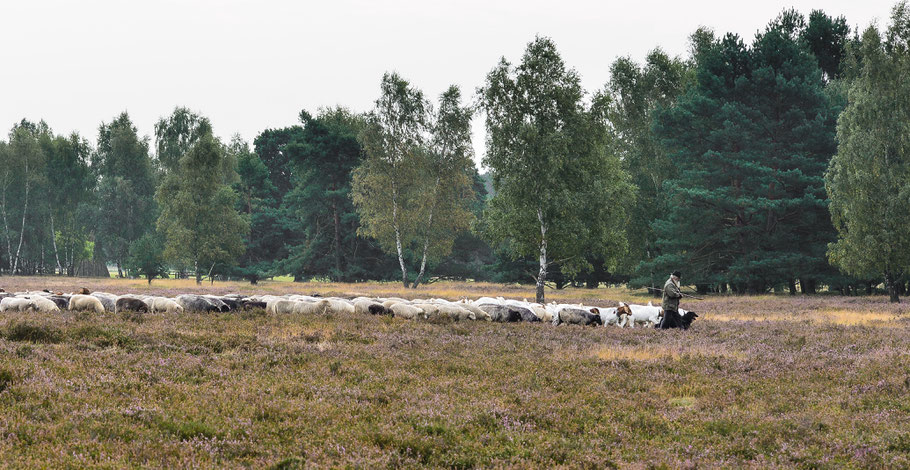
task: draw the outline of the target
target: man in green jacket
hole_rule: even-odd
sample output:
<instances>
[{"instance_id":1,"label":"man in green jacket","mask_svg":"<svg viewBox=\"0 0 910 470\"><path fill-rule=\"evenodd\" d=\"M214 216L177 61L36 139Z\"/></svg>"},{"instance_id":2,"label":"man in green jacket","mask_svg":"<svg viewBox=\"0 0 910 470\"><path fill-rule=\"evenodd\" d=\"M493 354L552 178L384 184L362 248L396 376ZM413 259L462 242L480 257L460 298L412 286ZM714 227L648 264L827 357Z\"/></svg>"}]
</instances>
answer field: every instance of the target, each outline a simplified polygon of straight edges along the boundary
<instances>
[{"instance_id":1,"label":"man in green jacket","mask_svg":"<svg viewBox=\"0 0 910 470\"><path fill-rule=\"evenodd\" d=\"M677 270L673 272L664 285L662 301L663 317L660 323L659 327L664 329L672 327L681 323L681 318L678 312L680 300L683 296L681 292L679 283L681 278L681 272Z\"/></svg>"}]
</instances>

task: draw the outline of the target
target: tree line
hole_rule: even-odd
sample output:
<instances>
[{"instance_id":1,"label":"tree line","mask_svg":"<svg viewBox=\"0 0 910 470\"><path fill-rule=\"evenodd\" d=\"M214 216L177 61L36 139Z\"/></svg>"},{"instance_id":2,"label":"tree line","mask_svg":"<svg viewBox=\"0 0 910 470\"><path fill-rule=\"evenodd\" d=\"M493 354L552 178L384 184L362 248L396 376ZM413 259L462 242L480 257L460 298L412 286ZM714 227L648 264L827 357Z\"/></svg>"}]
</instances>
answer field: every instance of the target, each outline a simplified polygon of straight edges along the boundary
<instances>
[{"instance_id":1,"label":"tree line","mask_svg":"<svg viewBox=\"0 0 910 470\"><path fill-rule=\"evenodd\" d=\"M236 136L226 143L215 136L209 118L180 106L155 124L153 137L141 136L126 112L101 125L93 141L78 134L56 135L45 122L20 121L0 144L0 273L9 274L107 275L109 265L121 276L163 277L170 272L197 279L242 278L254 283L274 276L341 281L399 280L409 288L443 277L537 284L538 301L544 300L544 287L628 282L632 287L658 286L669 271L680 268L700 292L813 292L826 288L848 294L870 292L883 281L894 301L907 289L910 246L906 220L910 161L906 148L910 90L904 79L910 66L910 12L903 1L894 7L889 27L852 31L845 18L814 11L807 17L785 9L751 40L701 27L691 35L687 57L671 57L657 47L640 63L626 56L612 62L610 81L593 93L582 89L579 73L564 62L551 38L536 37L517 63L501 58L471 96L453 85L434 99L396 72L383 75L373 109L361 114L342 107L300 112L298 125L261 131L251 144ZM482 114L488 134L481 175L474 162L470 120Z\"/></svg>"}]
</instances>

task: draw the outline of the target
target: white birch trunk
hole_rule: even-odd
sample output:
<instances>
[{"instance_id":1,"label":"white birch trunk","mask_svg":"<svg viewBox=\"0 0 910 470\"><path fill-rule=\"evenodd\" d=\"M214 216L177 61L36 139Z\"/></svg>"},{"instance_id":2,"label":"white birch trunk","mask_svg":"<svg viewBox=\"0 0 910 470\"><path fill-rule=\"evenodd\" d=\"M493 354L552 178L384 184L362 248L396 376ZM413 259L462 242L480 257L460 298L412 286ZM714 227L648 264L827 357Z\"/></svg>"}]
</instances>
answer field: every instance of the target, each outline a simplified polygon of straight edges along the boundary
<instances>
[{"instance_id":1,"label":"white birch trunk","mask_svg":"<svg viewBox=\"0 0 910 470\"><path fill-rule=\"evenodd\" d=\"M24 238L24 232L26 221L28 207L30 186L28 158L25 158L25 170L24 174L25 184L25 196L23 210L22 223L20 233L20 238L16 252L11 274L15 274L18 268L21 250Z\"/></svg>"},{"instance_id":2,"label":"white birch trunk","mask_svg":"<svg viewBox=\"0 0 910 470\"><path fill-rule=\"evenodd\" d=\"M540 304L545 304L545 300L544 289L546 280L548 264L547 257L547 241L546 237L547 227L544 221L542 210L538 209L537 214L541 229L541 240L540 244L539 273L537 277L536 296L536 302Z\"/></svg>"},{"instance_id":3,"label":"white birch trunk","mask_svg":"<svg viewBox=\"0 0 910 470\"><path fill-rule=\"evenodd\" d=\"M5 232L5 236L7 244L8 258L8 266L10 270L12 270L13 258L11 246L11 241L9 225L8 221L6 207L7 209L6 196L6 192L8 187L8 183L3 187L2 199L0 199L2 202L2 206L0 206L0 209L2 209L2 214ZM4 179L8 178L8 172Z\"/></svg>"},{"instance_id":4,"label":"white birch trunk","mask_svg":"<svg viewBox=\"0 0 910 470\"><path fill-rule=\"evenodd\" d=\"M430 237L435 209L438 188L440 181L440 177L437 176L433 192L433 199L427 222L426 233L423 249L420 271L412 287L416 289L422 280L425 270L427 258L428 248L430 241Z\"/></svg>"},{"instance_id":5,"label":"white birch trunk","mask_svg":"<svg viewBox=\"0 0 910 470\"><path fill-rule=\"evenodd\" d=\"M63 275L63 268L60 262L60 259L56 242L56 236L54 228L54 219L52 214L50 217L50 227L52 240L52 244L55 256L56 264L56 268L59 274Z\"/></svg>"},{"instance_id":6,"label":"white birch trunk","mask_svg":"<svg viewBox=\"0 0 910 470\"><path fill-rule=\"evenodd\" d=\"M401 240L400 230L398 220L397 190L393 188L393 227L395 232L397 253L402 273L402 281L405 288L409 288L409 283L407 277L407 270L403 256L403 250Z\"/></svg>"}]
</instances>

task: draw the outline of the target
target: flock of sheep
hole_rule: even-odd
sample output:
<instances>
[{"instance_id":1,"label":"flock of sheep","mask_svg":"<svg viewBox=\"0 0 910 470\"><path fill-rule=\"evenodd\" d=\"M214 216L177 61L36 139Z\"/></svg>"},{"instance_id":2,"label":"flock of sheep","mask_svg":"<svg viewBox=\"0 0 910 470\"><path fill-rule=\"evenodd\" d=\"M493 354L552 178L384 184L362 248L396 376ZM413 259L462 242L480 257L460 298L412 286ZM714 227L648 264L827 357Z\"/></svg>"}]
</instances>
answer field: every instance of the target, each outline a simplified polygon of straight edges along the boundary
<instances>
[{"instance_id":1,"label":"flock of sheep","mask_svg":"<svg viewBox=\"0 0 910 470\"><path fill-rule=\"evenodd\" d=\"M52 312L64 310L119 313L128 311L144 313L223 312L261 308L270 314L315 314L338 313L386 315L415 320L446 319L455 321L476 320L503 322L545 322L558 324L636 326L658 326L663 314L662 308L650 305L632 305L623 303L611 308L595 307L578 304L542 304L502 298L482 297L475 300L450 301L443 299L409 300L398 298L377 298L359 297L352 299L298 295L252 295L229 294L221 296L189 294L179 295L173 298L133 294L119 295L101 292L92 292L82 287L78 292L68 294L48 291L7 293L0 290L0 311L31 311ZM680 310L680 314L685 315L686 310Z\"/></svg>"}]
</instances>

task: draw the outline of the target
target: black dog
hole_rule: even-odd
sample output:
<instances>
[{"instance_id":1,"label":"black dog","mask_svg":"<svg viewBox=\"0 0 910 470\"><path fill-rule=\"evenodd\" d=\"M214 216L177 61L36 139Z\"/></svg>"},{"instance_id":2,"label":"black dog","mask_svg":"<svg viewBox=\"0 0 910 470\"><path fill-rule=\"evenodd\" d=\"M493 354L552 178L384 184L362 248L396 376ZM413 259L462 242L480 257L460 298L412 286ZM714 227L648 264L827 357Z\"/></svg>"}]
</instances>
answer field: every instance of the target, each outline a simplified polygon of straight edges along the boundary
<instances>
[{"instance_id":1,"label":"black dog","mask_svg":"<svg viewBox=\"0 0 910 470\"><path fill-rule=\"evenodd\" d=\"M687 311L684 315L680 315L677 311L666 310L664 315L658 327L658 328L663 329L678 328L686 330L689 329L692 323L698 316L694 311Z\"/></svg>"}]
</instances>

